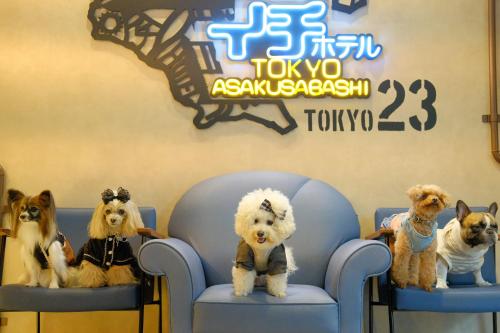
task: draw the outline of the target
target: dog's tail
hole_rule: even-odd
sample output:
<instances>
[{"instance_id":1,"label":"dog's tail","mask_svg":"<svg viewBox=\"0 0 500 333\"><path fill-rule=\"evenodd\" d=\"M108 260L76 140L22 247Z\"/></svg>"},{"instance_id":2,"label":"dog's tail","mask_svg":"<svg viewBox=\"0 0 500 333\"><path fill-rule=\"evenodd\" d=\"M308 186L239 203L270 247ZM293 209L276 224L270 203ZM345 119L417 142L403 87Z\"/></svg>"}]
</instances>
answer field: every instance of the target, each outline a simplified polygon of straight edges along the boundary
<instances>
[{"instance_id":1,"label":"dog's tail","mask_svg":"<svg viewBox=\"0 0 500 333\"><path fill-rule=\"evenodd\" d=\"M293 250L291 247L285 246L285 252L287 260L287 273L290 274L291 274L297 270L298 268L296 265L295 260L293 256Z\"/></svg>"}]
</instances>

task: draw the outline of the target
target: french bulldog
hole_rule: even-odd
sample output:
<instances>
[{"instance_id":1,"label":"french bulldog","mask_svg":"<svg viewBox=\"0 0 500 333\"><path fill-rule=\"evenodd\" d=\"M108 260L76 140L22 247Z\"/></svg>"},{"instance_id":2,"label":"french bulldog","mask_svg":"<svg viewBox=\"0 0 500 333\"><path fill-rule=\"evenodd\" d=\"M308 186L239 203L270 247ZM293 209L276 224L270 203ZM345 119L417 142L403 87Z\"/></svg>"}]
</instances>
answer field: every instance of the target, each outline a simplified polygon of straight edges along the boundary
<instances>
[{"instance_id":1,"label":"french bulldog","mask_svg":"<svg viewBox=\"0 0 500 333\"><path fill-rule=\"evenodd\" d=\"M446 224L444 228L438 230L437 238L438 242L436 268L437 279L436 288L448 288L447 283L447 276L448 272L458 274L473 272L475 283L479 286L491 286L490 282L484 280L481 272L481 268L484 262L484 257L490 246L494 245L498 238L498 225L495 218L498 206L495 202L490 205L487 212L472 212L464 201L458 200L456 207L457 216Z\"/></svg>"}]
</instances>

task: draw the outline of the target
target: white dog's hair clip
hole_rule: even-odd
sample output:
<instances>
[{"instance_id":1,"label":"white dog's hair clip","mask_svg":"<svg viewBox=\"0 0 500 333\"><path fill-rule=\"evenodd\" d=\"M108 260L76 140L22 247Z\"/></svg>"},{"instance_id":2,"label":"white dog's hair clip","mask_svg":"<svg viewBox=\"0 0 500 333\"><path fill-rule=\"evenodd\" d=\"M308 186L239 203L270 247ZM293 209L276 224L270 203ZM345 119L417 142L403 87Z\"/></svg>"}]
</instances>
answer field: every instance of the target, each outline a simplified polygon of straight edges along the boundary
<instances>
[{"instance_id":1,"label":"white dog's hair clip","mask_svg":"<svg viewBox=\"0 0 500 333\"><path fill-rule=\"evenodd\" d=\"M122 202L125 203L130 200L130 196L129 192L125 189L121 187L119 187L117 191L117 195L115 195L113 190L109 189L106 190L101 194L104 204L107 204L115 199L117 199Z\"/></svg>"},{"instance_id":2,"label":"white dog's hair clip","mask_svg":"<svg viewBox=\"0 0 500 333\"><path fill-rule=\"evenodd\" d=\"M286 210L279 214L276 213L272 208L271 202L267 199L263 199L265 200L261 203L260 208L261 209L271 213L280 220L284 220L286 215Z\"/></svg>"}]
</instances>

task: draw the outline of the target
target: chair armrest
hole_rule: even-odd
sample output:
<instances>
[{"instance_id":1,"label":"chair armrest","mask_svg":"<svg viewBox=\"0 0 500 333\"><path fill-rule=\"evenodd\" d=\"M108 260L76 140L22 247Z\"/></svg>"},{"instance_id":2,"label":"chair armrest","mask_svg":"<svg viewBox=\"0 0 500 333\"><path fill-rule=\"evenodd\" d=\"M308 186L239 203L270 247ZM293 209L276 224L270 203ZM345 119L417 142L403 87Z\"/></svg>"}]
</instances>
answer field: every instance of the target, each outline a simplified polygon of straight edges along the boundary
<instances>
[{"instance_id":1,"label":"chair armrest","mask_svg":"<svg viewBox=\"0 0 500 333\"><path fill-rule=\"evenodd\" d=\"M148 237L146 238L153 239L162 239L166 238L165 236L150 228L137 228L137 233L141 236Z\"/></svg>"},{"instance_id":2,"label":"chair armrest","mask_svg":"<svg viewBox=\"0 0 500 333\"><path fill-rule=\"evenodd\" d=\"M188 244L181 240L173 238L167 239L160 239L148 241L140 247L138 255L139 263L140 267L147 273L153 275L162 275L166 276L169 295L170 311L170 333L179 333L192 332L193 312L193 303L206 288L205 278L203 269L200 258L193 248Z\"/></svg>"},{"instance_id":3,"label":"chair armrest","mask_svg":"<svg viewBox=\"0 0 500 333\"><path fill-rule=\"evenodd\" d=\"M366 280L370 277L382 274L388 270L391 264L392 257L388 247L381 242L356 239L347 242L340 246L331 256L325 279L325 290L339 303L340 309L340 332L362 332L363 308L363 291Z\"/></svg>"}]
</instances>

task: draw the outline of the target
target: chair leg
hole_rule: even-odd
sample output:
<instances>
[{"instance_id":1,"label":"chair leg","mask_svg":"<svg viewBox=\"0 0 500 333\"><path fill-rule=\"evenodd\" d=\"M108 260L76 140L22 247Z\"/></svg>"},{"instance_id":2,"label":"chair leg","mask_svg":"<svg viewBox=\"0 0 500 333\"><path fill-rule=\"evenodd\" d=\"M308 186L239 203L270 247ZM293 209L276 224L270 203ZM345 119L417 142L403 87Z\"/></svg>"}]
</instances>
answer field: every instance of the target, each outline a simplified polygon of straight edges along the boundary
<instances>
[{"instance_id":1,"label":"chair leg","mask_svg":"<svg viewBox=\"0 0 500 333\"><path fill-rule=\"evenodd\" d=\"M373 279L374 278L370 277L368 282L369 284L369 333L373 333Z\"/></svg>"},{"instance_id":2,"label":"chair leg","mask_svg":"<svg viewBox=\"0 0 500 333\"><path fill-rule=\"evenodd\" d=\"M493 321L493 333L497 333L497 313L495 312L492 313Z\"/></svg>"},{"instance_id":3,"label":"chair leg","mask_svg":"<svg viewBox=\"0 0 500 333\"><path fill-rule=\"evenodd\" d=\"M393 308L388 308L389 316L389 331L390 333L394 333L394 313L392 309Z\"/></svg>"},{"instance_id":4,"label":"chair leg","mask_svg":"<svg viewBox=\"0 0 500 333\"><path fill-rule=\"evenodd\" d=\"M139 309L139 322L138 331L139 333L143 333L144 317L144 305L142 304Z\"/></svg>"},{"instance_id":5,"label":"chair leg","mask_svg":"<svg viewBox=\"0 0 500 333\"><path fill-rule=\"evenodd\" d=\"M37 312L37 333L40 333L40 318L41 320L40 316L40 312Z\"/></svg>"},{"instance_id":6,"label":"chair leg","mask_svg":"<svg viewBox=\"0 0 500 333\"><path fill-rule=\"evenodd\" d=\"M393 296L393 287L391 281L390 270L386 273L387 279L387 295L388 309L389 327L389 331L390 333L394 333L394 317Z\"/></svg>"},{"instance_id":7,"label":"chair leg","mask_svg":"<svg viewBox=\"0 0 500 333\"><path fill-rule=\"evenodd\" d=\"M145 278L144 273L141 273L140 283L139 302L139 320L138 331L139 333L143 333L144 319L144 307L145 299L144 301L145 295L144 289L145 287Z\"/></svg>"},{"instance_id":8,"label":"chair leg","mask_svg":"<svg viewBox=\"0 0 500 333\"><path fill-rule=\"evenodd\" d=\"M161 276L158 276L158 285L159 303L159 307L158 312L159 310L158 319L159 323L158 324L158 332L161 333L162 333L162 283Z\"/></svg>"}]
</instances>

